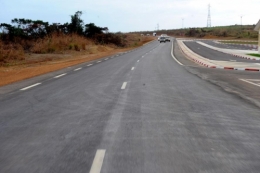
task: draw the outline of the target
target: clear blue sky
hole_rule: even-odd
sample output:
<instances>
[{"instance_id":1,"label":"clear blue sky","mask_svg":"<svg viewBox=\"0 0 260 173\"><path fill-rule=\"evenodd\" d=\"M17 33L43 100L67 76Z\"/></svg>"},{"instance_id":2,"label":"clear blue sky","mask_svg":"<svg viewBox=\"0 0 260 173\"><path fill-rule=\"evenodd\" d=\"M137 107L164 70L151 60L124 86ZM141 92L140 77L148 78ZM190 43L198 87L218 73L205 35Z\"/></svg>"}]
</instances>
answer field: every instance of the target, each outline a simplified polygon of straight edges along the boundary
<instances>
[{"instance_id":1,"label":"clear blue sky","mask_svg":"<svg viewBox=\"0 0 260 173\"><path fill-rule=\"evenodd\" d=\"M241 23L241 15L242 17L242 24L256 24L260 18L260 0L187 0L109 0L41 0L0 0L0 23L10 23L12 18L23 18L37 20L42 20L51 23L63 23L70 22L70 15L73 15L77 11L82 11L83 13L82 18L86 24L89 23L94 23L98 26L104 27L108 27L111 32L115 32L119 31L123 32L136 31L154 30L159 23L159 29L173 29L185 27L204 27L207 25L208 7L209 3L211 6L211 22L212 26L219 26L239 24Z\"/></svg>"}]
</instances>

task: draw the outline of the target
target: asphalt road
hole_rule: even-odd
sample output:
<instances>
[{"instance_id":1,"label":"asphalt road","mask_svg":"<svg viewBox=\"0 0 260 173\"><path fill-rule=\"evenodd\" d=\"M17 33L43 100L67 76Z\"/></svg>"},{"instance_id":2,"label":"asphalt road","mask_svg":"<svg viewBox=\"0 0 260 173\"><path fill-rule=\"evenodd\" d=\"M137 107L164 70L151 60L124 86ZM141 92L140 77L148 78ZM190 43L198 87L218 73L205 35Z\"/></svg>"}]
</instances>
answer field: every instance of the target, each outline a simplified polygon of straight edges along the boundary
<instances>
[{"instance_id":1,"label":"asphalt road","mask_svg":"<svg viewBox=\"0 0 260 173\"><path fill-rule=\"evenodd\" d=\"M197 43L192 41L184 41L183 43L190 49L197 54L201 55L201 56L211 60L226 61L239 62L256 63L256 61L254 60L246 59L237 57L224 53L214 50L211 49Z\"/></svg>"},{"instance_id":2,"label":"asphalt road","mask_svg":"<svg viewBox=\"0 0 260 173\"><path fill-rule=\"evenodd\" d=\"M228 49L232 49L245 50L254 50L254 48L247 46L236 44L223 44L217 43L213 41L209 40L203 40L205 41L201 41L212 46L220 48Z\"/></svg>"},{"instance_id":3,"label":"asphalt road","mask_svg":"<svg viewBox=\"0 0 260 173\"><path fill-rule=\"evenodd\" d=\"M48 80L38 81L38 85L30 88L23 87L24 90L15 90L0 96L0 172L10 173L15 172L40 172L44 173L57 172L98 172L100 165L102 173L143 172L151 173L166 172L259 172L260 168L260 109L241 98L229 93L189 72L186 67L180 65L172 58L170 53L172 43L160 43L156 41L132 52L114 58L104 59L82 67L78 66L71 70Z\"/></svg>"}]
</instances>

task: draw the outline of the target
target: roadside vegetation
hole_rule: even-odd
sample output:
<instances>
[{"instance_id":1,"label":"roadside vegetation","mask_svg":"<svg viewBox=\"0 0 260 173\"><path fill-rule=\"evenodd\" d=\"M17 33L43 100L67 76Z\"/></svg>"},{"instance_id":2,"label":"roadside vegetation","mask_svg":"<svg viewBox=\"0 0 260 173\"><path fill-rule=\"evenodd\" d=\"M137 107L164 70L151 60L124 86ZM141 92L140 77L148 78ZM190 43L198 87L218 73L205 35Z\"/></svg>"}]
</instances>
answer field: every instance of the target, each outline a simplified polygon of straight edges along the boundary
<instances>
[{"instance_id":1,"label":"roadside vegetation","mask_svg":"<svg viewBox=\"0 0 260 173\"><path fill-rule=\"evenodd\" d=\"M206 28L208 27L198 28L187 28L179 29L165 30L149 31L135 32L133 33L146 34L151 34L154 32L158 33L157 34L157 35L166 34L177 37L187 37L211 39L217 39L219 38L224 39L228 39L249 40L253 40L257 41L258 36L258 32L254 31L255 25L232 25L230 26L221 26Z\"/></svg>"},{"instance_id":2,"label":"roadside vegetation","mask_svg":"<svg viewBox=\"0 0 260 173\"><path fill-rule=\"evenodd\" d=\"M252 54L246 54L249 55L254 56L260 58L260 54L250 53Z\"/></svg>"},{"instance_id":3,"label":"roadside vegetation","mask_svg":"<svg viewBox=\"0 0 260 173\"><path fill-rule=\"evenodd\" d=\"M136 34L111 33L107 27L101 27L97 26L93 23L85 24L81 18L82 12L78 11L73 15L71 15L71 22L62 24L58 23L54 23L50 24L41 20L20 19L16 18L11 21L12 24L0 23L0 66L11 66L21 64L32 63L32 58L34 63L46 61L52 61L57 54L72 54L80 52L83 54L93 54L113 49L125 48L138 46L151 40L153 38L142 37ZM53 54L52 58L41 58L47 56L36 56L33 54Z\"/></svg>"},{"instance_id":4,"label":"roadside vegetation","mask_svg":"<svg viewBox=\"0 0 260 173\"><path fill-rule=\"evenodd\" d=\"M225 43L238 44L245 44L258 45L258 42L254 42L250 41L251 42L247 41L242 41L238 40L240 41L220 41L221 43Z\"/></svg>"}]
</instances>

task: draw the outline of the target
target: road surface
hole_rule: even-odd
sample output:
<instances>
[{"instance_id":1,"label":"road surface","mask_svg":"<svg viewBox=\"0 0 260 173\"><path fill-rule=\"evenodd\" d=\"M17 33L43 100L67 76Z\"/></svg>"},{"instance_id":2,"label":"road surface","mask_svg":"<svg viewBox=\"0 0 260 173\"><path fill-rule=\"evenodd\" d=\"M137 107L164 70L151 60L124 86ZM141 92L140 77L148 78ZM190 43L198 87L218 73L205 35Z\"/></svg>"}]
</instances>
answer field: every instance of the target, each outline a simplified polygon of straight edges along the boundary
<instances>
[{"instance_id":1,"label":"road surface","mask_svg":"<svg viewBox=\"0 0 260 173\"><path fill-rule=\"evenodd\" d=\"M145 172L149 173L196 172L260 172L260 109L249 102L233 94L228 93L219 87L200 78L186 69L195 67L180 66L171 56L172 43L159 43L155 41L139 49L116 57L101 60L73 68L65 73L57 74L49 79L42 80L1 95L0 100L0 140L0 172L10 173L19 172L29 173L34 172L48 173L53 172L69 173L74 172L84 173L88 172L117 173L138 173Z\"/></svg>"}]
</instances>

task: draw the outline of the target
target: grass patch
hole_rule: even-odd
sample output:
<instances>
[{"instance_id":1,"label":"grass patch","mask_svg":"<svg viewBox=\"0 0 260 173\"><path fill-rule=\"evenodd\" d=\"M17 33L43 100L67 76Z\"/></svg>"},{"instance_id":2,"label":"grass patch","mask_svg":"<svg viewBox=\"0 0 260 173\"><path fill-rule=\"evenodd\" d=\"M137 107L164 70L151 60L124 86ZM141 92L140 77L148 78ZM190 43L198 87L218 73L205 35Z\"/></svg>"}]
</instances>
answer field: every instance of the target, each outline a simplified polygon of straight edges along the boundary
<instances>
[{"instance_id":1,"label":"grass patch","mask_svg":"<svg viewBox=\"0 0 260 173\"><path fill-rule=\"evenodd\" d=\"M222 43L226 43L239 44L247 44L258 45L258 42L252 42L238 41L219 41Z\"/></svg>"},{"instance_id":2,"label":"grass patch","mask_svg":"<svg viewBox=\"0 0 260 173\"><path fill-rule=\"evenodd\" d=\"M250 53L252 54L246 54L249 55L254 56L260 58L260 54Z\"/></svg>"}]
</instances>

